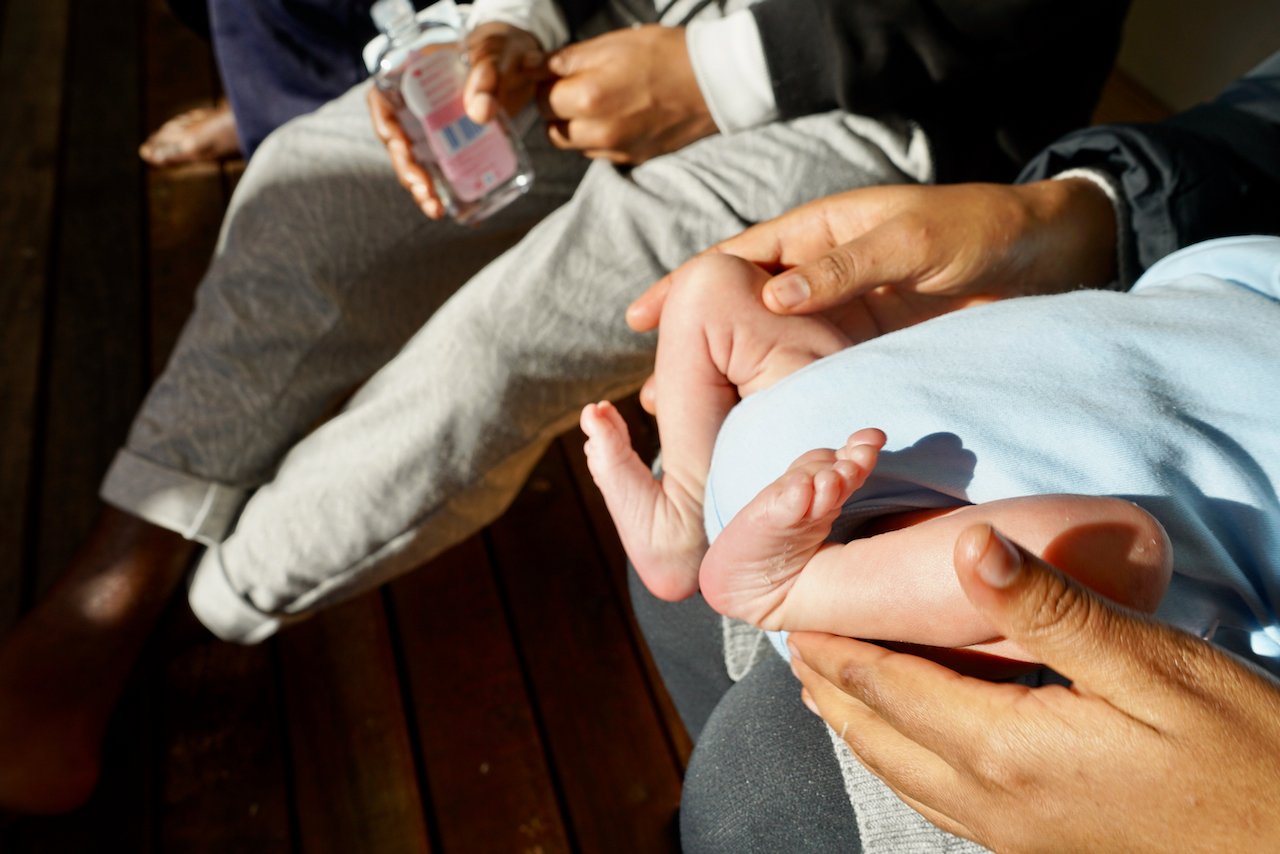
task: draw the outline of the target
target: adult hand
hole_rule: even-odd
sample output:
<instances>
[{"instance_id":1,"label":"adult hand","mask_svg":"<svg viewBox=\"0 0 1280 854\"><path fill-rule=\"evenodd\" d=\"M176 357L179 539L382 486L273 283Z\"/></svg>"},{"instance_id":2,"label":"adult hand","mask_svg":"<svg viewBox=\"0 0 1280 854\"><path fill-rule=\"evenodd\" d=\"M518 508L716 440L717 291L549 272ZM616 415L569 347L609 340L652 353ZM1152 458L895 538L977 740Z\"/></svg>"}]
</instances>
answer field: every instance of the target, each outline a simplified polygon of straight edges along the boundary
<instances>
[{"instance_id":1,"label":"adult hand","mask_svg":"<svg viewBox=\"0 0 1280 854\"><path fill-rule=\"evenodd\" d=\"M939 826L1001 851L1062 850L1268 850L1280 847L1280 683L1201 640L1106 602L981 524L962 532L955 549L956 572L969 600L1004 634L1074 681L1072 687L996 684L965 677L925 659L830 635L792 634L794 668L803 682L805 701L842 735L861 761L909 804Z\"/></svg>"},{"instance_id":2,"label":"adult hand","mask_svg":"<svg viewBox=\"0 0 1280 854\"><path fill-rule=\"evenodd\" d=\"M1016 185L887 186L854 190L820 199L753 227L707 250L738 255L778 274L765 285L763 299L768 308L781 315L827 311L861 341L950 311L1010 296L1055 292L1105 284L1115 276L1115 219L1110 202L1097 186L1084 178ZM637 332L656 329L667 290L675 271L654 285L628 308L627 321Z\"/></svg>"},{"instance_id":3,"label":"adult hand","mask_svg":"<svg viewBox=\"0 0 1280 854\"><path fill-rule=\"evenodd\" d=\"M552 144L620 164L635 164L680 148L717 131L698 86L687 51L683 29L652 25L614 31L567 47L550 56L548 68L558 78L544 92L542 104Z\"/></svg>"},{"instance_id":4,"label":"adult hand","mask_svg":"<svg viewBox=\"0 0 1280 854\"><path fill-rule=\"evenodd\" d=\"M493 120L500 105L508 115L514 115L531 100L538 82L546 77L545 56L534 36L523 30L501 22L490 22L479 26L469 33L466 44L470 68L464 88L464 107L472 120L481 123ZM397 118L394 106L376 87L370 87L368 102L375 132L386 147L398 179L429 218L438 219L445 215L445 208L434 188L428 172L413 157L411 140Z\"/></svg>"}]
</instances>

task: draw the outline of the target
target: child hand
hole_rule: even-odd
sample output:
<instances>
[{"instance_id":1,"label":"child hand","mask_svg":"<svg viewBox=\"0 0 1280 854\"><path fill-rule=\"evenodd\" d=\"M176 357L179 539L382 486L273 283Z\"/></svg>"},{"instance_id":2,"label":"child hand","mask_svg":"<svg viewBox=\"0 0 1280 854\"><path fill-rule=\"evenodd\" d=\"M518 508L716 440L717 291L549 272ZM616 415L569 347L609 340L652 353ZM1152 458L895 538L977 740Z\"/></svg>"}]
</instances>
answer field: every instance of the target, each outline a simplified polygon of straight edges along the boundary
<instances>
[{"instance_id":1,"label":"child hand","mask_svg":"<svg viewBox=\"0 0 1280 854\"><path fill-rule=\"evenodd\" d=\"M479 25L468 34L466 41L471 69L464 88L464 103L468 116L481 125L494 119L498 106L509 116L515 115L532 99L537 83L546 78L546 55L533 35L524 30L502 22L490 22Z\"/></svg>"}]
</instances>

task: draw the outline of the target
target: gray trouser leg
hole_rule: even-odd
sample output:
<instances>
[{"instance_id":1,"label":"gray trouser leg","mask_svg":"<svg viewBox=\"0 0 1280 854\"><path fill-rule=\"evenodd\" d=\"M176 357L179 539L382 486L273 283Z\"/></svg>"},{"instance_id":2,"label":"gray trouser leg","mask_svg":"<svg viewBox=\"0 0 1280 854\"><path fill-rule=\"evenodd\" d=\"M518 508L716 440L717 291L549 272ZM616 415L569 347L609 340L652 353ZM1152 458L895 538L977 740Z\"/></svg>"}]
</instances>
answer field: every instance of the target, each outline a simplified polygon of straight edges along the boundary
<instances>
[{"instance_id":1,"label":"gray trouser leg","mask_svg":"<svg viewBox=\"0 0 1280 854\"><path fill-rule=\"evenodd\" d=\"M826 114L705 141L625 173L601 162L592 165L571 200L455 293L354 396L341 413L295 444L271 479L246 504L233 534L207 555L193 582L191 604L210 628L225 637L251 641L265 637L280 621L379 583L425 560L493 519L509 502L548 442L574 422L583 403L630 393L650 370L654 341L631 333L622 321L625 306L658 277L714 241L815 197L858 185L926 178L930 169L917 136L862 119Z\"/></svg>"},{"instance_id":2,"label":"gray trouser leg","mask_svg":"<svg viewBox=\"0 0 1280 854\"><path fill-rule=\"evenodd\" d=\"M681 810L682 845L685 852L857 852L858 828L825 725L799 701L800 686L781 659L767 648L750 671L735 684L726 670L721 618L698 596L676 603L661 601L647 591L632 569L629 576L632 607L667 689L695 743L683 788Z\"/></svg>"},{"instance_id":3,"label":"gray trouser leg","mask_svg":"<svg viewBox=\"0 0 1280 854\"><path fill-rule=\"evenodd\" d=\"M700 595L675 603L657 599L643 585L633 567L628 566L628 581L632 609L663 680L690 737L696 742L700 740L702 731L716 706L734 683L726 668L723 646L722 617L710 609Z\"/></svg>"},{"instance_id":4,"label":"gray trouser leg","mask_svg":"<svg viewBox=\"0 0 1280 854\"><path fill-rule=\"evenodd\" d=\"M146 519L208 543L222 540L251 489L270 479L284 452L342 399L383 365L459 286L568 198L586 166L582 158L550 149L538 129L530 134L537 176L534 191L475 230L425 219L396 181L383 146L373 136L361 86L315 113L287 124L269 138L256 155L234 194L213 261L197 293L196 305L168 363L137 416L127 442L103 484L103 498Z\"/></svg>"},{"instance_id":5,"label":"gray trouser leg","mask_svg":"<svg viewBox=\"0 0 1280 854\"><path fill-rule=\"evenodd\" d=\"M686 854L796 852L855 852L859 850L858 824L845 790L826 725L800 702L800 686L782 659L770 651L725 694L710 716L691 757L684 783L681 805L681 845Z\"/></svg>"}]
</instances>

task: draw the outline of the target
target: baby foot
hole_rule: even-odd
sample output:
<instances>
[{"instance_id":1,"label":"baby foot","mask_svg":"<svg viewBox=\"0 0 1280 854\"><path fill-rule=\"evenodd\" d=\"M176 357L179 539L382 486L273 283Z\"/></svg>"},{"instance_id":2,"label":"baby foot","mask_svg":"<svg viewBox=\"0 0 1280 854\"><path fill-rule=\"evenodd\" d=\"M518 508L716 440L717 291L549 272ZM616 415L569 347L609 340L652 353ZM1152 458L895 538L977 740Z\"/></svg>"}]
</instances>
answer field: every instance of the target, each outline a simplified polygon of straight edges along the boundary
<instances>
[{"instance_id":1,"label":"baby foot","mask_svg":"<svg viewBox=\"0 0 1280 854\"><path fill-rule=\"evenodd\" d=\"M579 424L589 438L584 447L590 472L605 501L627 554L647 588L659 598L676 601L697 593L698 567L706 548L702 516L701 495L691 496L673 476L658 481L632 448L627 427L614 405L606 401L585 406Z\"/></svg>"},{"instance_id":2,"label":"baby foot","mask_svg":"<svg viewBox=\"0 0 1280 854\"><path fill-rule=\"evenodd\" d=\"M799 457L782 476L764 489L731 520L711 545L701 566L700 587L709 604L717 611L767 629L781 628L783 604L798 574L823 545L842 506L866 480L886 439L881 430L865 429L852 434L842 448L813 450Z\"/></svg>"}]
</instances>

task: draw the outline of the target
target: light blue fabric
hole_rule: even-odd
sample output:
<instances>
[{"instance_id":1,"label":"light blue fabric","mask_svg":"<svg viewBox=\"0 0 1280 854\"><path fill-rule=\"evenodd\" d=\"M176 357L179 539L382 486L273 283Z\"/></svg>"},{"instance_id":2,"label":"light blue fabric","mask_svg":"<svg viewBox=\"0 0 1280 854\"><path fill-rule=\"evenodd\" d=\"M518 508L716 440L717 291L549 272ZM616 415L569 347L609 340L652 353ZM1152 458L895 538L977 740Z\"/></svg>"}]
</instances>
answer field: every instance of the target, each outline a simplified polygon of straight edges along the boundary
<instances>
[{"instance_id":1,"label":"light blue fabric","mask_svg":"<svg viewBox=\"0 0 1280 854\"><path fill-rule=\"evenodd\" d=\"M1153 266L1128 293L1089 291L1005 301L943 317L854 347L811 365L735 408L719 435L707 486L706 521L709 540L748 501L807 449L838 446L858 427L884 428L889 441L875 473L847 505L834 536L847 539L861 521L888 510L959 505L1033 494L1072 493L1125 497L1142 505L1166 526L1174 547L1175 577L1158 616L1280 671L1277 606L1280 596L1280 373L1280 237L1238 237L1206 242L1178 252Z\"/></svg>"}]
</instances>

